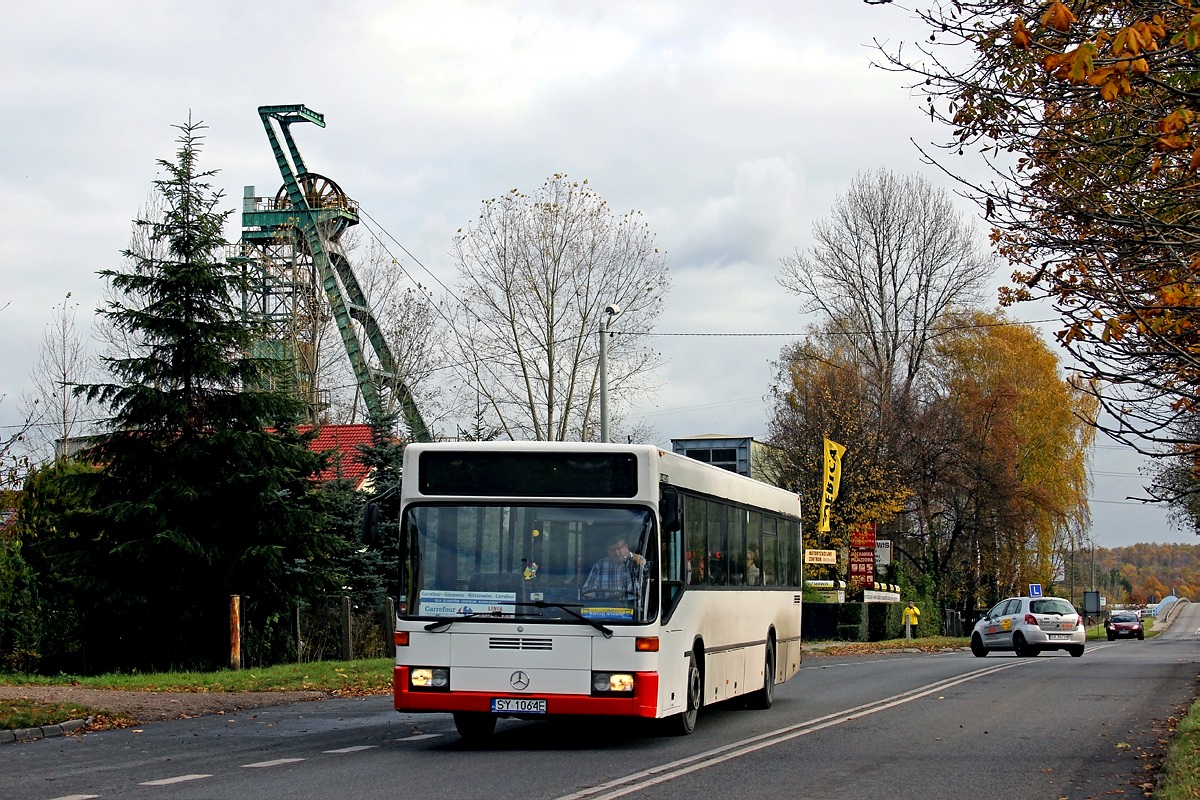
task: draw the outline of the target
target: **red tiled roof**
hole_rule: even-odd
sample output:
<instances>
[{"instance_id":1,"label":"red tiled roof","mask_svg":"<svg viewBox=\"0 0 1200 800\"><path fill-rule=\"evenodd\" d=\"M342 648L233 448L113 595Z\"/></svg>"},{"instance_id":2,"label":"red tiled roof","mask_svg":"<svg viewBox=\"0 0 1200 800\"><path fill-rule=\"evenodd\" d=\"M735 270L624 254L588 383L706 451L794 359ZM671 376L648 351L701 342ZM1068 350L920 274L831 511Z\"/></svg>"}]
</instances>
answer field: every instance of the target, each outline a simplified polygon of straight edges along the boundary
<instances>
[{"instance_id":1,"label":"red tiled roof","mask_svg":"<svg viewBox=\"0 0 1200 800\"><path fill-rule=\"evenodd\" d=\"M342 478L350 481L354 489L359 489L368 476L370 470L362 461L359 446L372 444L371 427L365 424L328 424L320 426L316 437L309 445L309 449L315 452L333 451L329 467L316 476L317 480L324 482ZM300 425L299 430L304 433L312 428Z\"/></svg>"}]
</instances>

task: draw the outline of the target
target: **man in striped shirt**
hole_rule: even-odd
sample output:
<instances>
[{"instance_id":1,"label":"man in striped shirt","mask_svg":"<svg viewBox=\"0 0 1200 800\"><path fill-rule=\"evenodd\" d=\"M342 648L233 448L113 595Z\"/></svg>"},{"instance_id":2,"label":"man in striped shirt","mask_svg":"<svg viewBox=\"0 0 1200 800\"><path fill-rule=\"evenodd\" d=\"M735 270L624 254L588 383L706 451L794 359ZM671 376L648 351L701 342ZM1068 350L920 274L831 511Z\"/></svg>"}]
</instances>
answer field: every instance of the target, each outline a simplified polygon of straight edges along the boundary
<instances>
[{"instance_id":1,"label":"man in striped shirt","mask_svg":"<svg viewBox=\"0 0 1200 800\"><path fill-rule=\"evenodd\" d=\"M622 535L612 540L608 546L608 555L596 562L589 574L582 589L582 596L586 599L622 600L629 607L633 606L641 585L646 561L641 555L630 552L625 539Z\"/></svg>"}]
</instances>

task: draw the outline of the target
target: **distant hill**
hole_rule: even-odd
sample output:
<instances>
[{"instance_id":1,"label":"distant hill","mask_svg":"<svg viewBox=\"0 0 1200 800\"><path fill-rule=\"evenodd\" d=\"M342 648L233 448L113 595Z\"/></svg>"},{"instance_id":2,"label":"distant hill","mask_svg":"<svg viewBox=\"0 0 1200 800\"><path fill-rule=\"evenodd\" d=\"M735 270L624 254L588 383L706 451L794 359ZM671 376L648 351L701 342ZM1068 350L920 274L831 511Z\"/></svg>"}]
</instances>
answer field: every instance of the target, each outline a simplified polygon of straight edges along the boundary
<instances>
[{"instance_id":1,"label":"distant hill","mask_svg":"<svg viewBox=\"0 0 1200 800\"><path fill-rule=\"evenodd\" d=\"M1169 544L1145 543L1114 548L1097 547L1095 551L1094 572L1097 589L1106 594L1109 604L1132 603L1154 603L1171 594L1200 601L1200 544Z\"/></svg>"}]
</instances>

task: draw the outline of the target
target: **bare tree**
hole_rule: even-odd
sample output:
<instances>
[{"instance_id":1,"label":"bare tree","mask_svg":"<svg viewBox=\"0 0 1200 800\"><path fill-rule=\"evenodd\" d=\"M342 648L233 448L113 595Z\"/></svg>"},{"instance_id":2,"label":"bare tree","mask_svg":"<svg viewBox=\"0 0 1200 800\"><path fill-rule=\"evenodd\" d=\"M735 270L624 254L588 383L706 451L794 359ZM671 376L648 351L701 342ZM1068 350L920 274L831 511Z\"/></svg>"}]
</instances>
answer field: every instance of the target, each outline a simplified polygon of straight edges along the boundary
<instances>
[{"instance_id":1,"label":"bare tree","mask_svg":"<svg viewBox=\"0 0 1200 800\"><path fill-rule=\"evenodd\" d=\"M585 182L574 182L560 174L549 178L531 197L515 190L484 203L479 218L456 234L454 252L458 267L461 306L456 314L454 360L470 392L478 392L493 424L509 439L556 440L597 439L599 384L599 334L607 305L621 308L608 345L607 375L614 408L648 389L647 378L659 359L637 334L652 328L669 285L669 274L651 232L637 212L614 216L603 199Z\"/></svg>"},{"instance_id":2,"label":"bare tree","mask_svg":"<svg viewBox=\"0 0 1200 800\"><path fill-rule=\"evenodd\" d=\"M66 448L58 445L82 434L86 428L87 402L73 392L73 387L92 379L92 360L76 322L78 303L72 302L69 291L60 305L55 306L53 317L44 330L38 360L31 374L32 393L21 397L26 416L37 421L27 432L26 443L31 460L41 463L67 456Z\"/></svg>"},{"instance_id":3,"label":"bare tree","mask_svg":"<svg viewBox=\"0 0 1200 800\"><path fill-rule=\"evenodd\" d=\"M947 193L916 176L902 177L882 169L872 173L858 173L846 194L838 197L830 216L813 224L814 246L783 259L779 284L804 299L803 311L816 311L829 320L859 354L859 360L874 370L880 399L895 391L908 396L925 354L934 321L952 307L976 304L995 267L972 226L955 210Z\"/></svg>"}]
</instances>

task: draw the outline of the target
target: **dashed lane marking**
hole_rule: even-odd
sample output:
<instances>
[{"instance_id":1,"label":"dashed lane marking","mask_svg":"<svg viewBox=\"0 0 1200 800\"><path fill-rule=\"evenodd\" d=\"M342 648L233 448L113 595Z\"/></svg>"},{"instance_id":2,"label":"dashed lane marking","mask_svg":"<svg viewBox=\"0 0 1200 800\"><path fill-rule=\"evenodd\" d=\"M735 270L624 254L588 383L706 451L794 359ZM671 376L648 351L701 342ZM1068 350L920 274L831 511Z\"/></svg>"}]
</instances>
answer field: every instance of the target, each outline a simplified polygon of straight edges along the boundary
<instances>
[{"instance_id":1,"label":"dashed lane marking","mask_svg":"<svg viewBox=\"0 0 1200 800\"><path fill-rule=\"evenodd\" d=\"M304 758L283 758L241 765L244 768L262 768L282 765L304 761Z\"/></svg>"},{"instance_id":2,"label":"dashed lane marking","mask_svg":"<svg viewBox=\"0 0 1200 800\"><path fill-rule=\"evenodd\" d=\"M62 796L57 798L53 798L50 800L92 800L101 796L98 795L88 794L74 794L72 795Z\"/></svg>"},{"instance_id":3,"label":"dashed lane marking","mask_svg":"<svg viewBox=\"0 0 1200 800\"><path fill-rule=\"evenodd\" d=\"M143 782L139 785L148 786L162 786L213 777L211 774L188 774L174 777L150 781Z\"/></svg>"},{"instance_id":4,"label":"dashed lane marking","mask_svg":"<svg viewBox=\"0 0 1200 800\"><path fill-rule=\"evenodd\" d=\"M361 745L357 746L351 746L343 748L323 751L323 753L332 754L345 754L357 752L369 749L373 749L378 746L370 745Z\"/></svg>"},{"instance_id":5,"label":"dashed lane marking","mask_svg":"<svg viewBox=\"0 0 1200 800\"><path fill-rule=\"evenodd\" d=\"M429 733L431 734L420 734L394 740L401 742L423 740L421 739L438 738L443 734Z\"/></svg>"}]
</instances>

